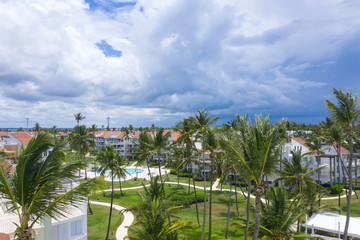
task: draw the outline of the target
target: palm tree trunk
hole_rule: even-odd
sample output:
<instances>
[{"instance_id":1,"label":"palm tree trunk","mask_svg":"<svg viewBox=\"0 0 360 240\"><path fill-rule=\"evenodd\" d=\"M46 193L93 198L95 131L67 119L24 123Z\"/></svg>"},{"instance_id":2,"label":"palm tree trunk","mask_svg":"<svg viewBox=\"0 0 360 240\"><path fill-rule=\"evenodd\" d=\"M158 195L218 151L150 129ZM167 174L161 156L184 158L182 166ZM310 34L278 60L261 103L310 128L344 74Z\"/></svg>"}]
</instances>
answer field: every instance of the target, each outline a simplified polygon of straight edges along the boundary
<instances>
[{"instance_id":1,"label":"palm tree trunk","mask_svg":"<svg viewBox=\"0 0 360 240\"><path fill-rule=\"evenodd\" d=\"M338 204L338 209L339 207L338 211L340 216L341 212L341 194L340 190L341 192L340 179L340 162L339 151L337 157L338 163L338 167L337 165L338 169L338 193L339 191L338 195L339 193Z\"/></svg>"},{"instance_id":2,"label":"palm tree trunk","mask_svg":"<svg viewBox=\"0 0 360 240\"><path fill-rule=\"evenodd\" d=\"M228 227L229 227L230 215L231 198L232 190L232 184L230 184L229 199L228 203L228 207L227 222L225 234L225 239L227 239Z\"/></svg>"},{"instance_id":3,"label":"palm tree trunk","mask_svg":"<svg viewBox=\"0 0 360 240\"><path fill-rule=\"evenodd\" d=\"M207 239L211 240L212 221L211 219L212 215L212 193L213 177L213 156L209 157L211 158L211 162L210 175L211 173L210 182L210 189L209 206L209 238Z\"/></svg>"},{"instance_id":4,"label":"palm tree trunk","mask_svg":"<svg viewBox=\"0 0 360 240\"><path fill-rule=\"evenodd\" d=\"M246 216L247 216L245 232L245 240L247 240L248 235L248 231L250 219L250 202L251 186L251 176L252 175L248 174L248 187L247 191L248 189L247 201Z\"/></svg>"},{"instance_id":5,"label":"palm tree trunk","mask_svg":"<svg viewBox=\"0 0 360 240\"><path fill-rule=\"evenodd\" d=\"M191 156L189 160L189 161L191 168L192 177L193 181L193 185L195 197L196 207L196 211L197 219L198 227L200 227L199 217L198 206L197 196L195 183L193 170L191 160Z\"/></svg>"},{"instance_id":6,"label":"palm tree trunk","mask_svg":"<svg viewBox=\"0 0 360 240\"><path fill-rule=\"evenodd\" d=\"M332 177L332 160L333 159L329 158L330 164L330 185L331 189L333 185L332 182L333 184Z\"/></svg>"},{"instance_id":7,"label":"palm tree trunk","mask_svg":"<svg viewBox=\"0 0 360 240\"><path fill-rule=\"evenodd\" d=\"M205 163L205 156L203 153L203 169L204 185L204 211L202 231L201 240L205 239L204 238L205 229L206 219L206 200L207 196L206 187L206 180Z\"/></svg>"},{"instance_id":8,"label":"palm tree trunk","mask_svg":"<svg viewBox=\"0 0 360 240\"><path fill-rule=\"evenodd\" d=\"M119 175L118 178L119 176L119 186L121 194L122 197L123 195L121 182L121 179Z\"/></svg>"},{"instance_id":9,"label":"palm tree trunk","mask_svg":"<svg viewBox=\"0 0 360 240\"><path fill-rule=\"evenodd\" d=\"M162 154L158 152L158 162L159 174L162 187L164 199L166 198L165 195L165 187L163 183L161 171L161 167L160 154Z\"/></svg>"},{"instance_id":10,"label":"palm tree trunk","mask_svg":"<svg viewBox=\"0 0 360 240\"><path fill-rule=\"evenodd\" d=\"M320 187L319 185L318 187L318 197L319 201L318 202L318 206L320 206L321 196L320 191ZM320 165L320 159L319 152L317 157L318 157L317 161L318 159L317 166L319 169ZM318 184L320 185L320 174L321 170L319 170L318 173Z\"/></svg>"},{"instance_id":11,"label":"palm tree trunk","mask_svg":"<svg viewBox=\"0 0 360 240\"><path fill-rule=\"evenodd\" d=\"M111 198L110 211L109 216L108 227L107 231L106 240L110 239L109 238L110 227L111 223L112 209L113 203L114 187L113 172L111 172L112 180L112 189Z\"/></svg>"},{"instance_id":12,"label":"palm tree trunk","mask_svg":"<svg viewBox=\"0 0 360 240\"><path fill-rule=\"evenodd\" d=\"M88 206L90 213L91 216L93 213L93 211L92 211L89 199L88 200Z\"/></svg>"},{"instance_id":13,"label":"palm tree trunk","mask_svg":"<svg viewBox=\"0 0 360 240\"><path fill-rule=\"evenodd\" d=\"M179 189L179 168L177 171L177 175L178 179L177 189Z\"/></svg>"},{"instance_id":14,"label":"palm tree trunk","mask_svg":"<svg viewBox=\"0 0 360 240\"><path fill-rule=\"evenodd\" d=\"M190 179L190 175L188 172L188 195L190 195L190 188L191 184Z\"/></svg>"},{"instance_id":15,"label":"palm tree trunk","mask_svg":"<svg viewBox=\"0 0 360 240\"><path fill-rule=\"evenodd\" d=\"M149 176L150 181L152 177L151 176L150 168L149 165L149 161L147 161L147 165Z\"/></svg>"},{"instance_id":16,"label":"palm tree trunk","mask_svg":"<svg viewBox=\"0 0 360 240\"><path fill-rule=\"evenodd\" d=\"M348 165L349 184L349 190L347 200L347 208L346 221L344 231L343 239L347 239L349 225L350 219L351 200L352 190L353 185L352 180L352 167L353 149L353 143L352 134L349 130L349 145L350 157ZM351 130L352 132L352 129Z\"/></svg>"},{"instance_id":17,"label":"palm tree trunk","mask_svg":"<svg viewBox=\"0 0 360 240\"><path fill-rule=\"evenodd\" d=\"M257 240L259 232L260 226L260 212L261 196L258 194L256 194L255 197L255 220L254 231L253 235L252 240Z\"/></svg>"},{"instance_id":18,"label":"palm tree trunk","mask_svg":"<svg viewBox=\"0 0 360 240\"><path fill-rule=\"evenodd\" d=\"M241 185L240 178L239 181L239 187L241 191L243 196L244 196L245 199L247 199L247 197L244 192Z\"/></svg>"},{"instance_id":19,"label":"palm tree trunk","mask_svg":"<svg viewBox=\"0 0 360 240\"><path fill-rule=\"evenodd\" d=\"M358 179L357 168L357 158L355 158L355 185L359 184L358 183Z\"/></svg>"},{"instance_id":20,"label":"palm tree trunk","mask_svg":"<svg viewBox=\"0 0 360 240\"><path fill-rule=\"evenodd\" d=\"M237 188L237 179L235 175L235 192L236 206L238 218L240 218L239 210L238 203Z\"/></svg>"}]
</instances>

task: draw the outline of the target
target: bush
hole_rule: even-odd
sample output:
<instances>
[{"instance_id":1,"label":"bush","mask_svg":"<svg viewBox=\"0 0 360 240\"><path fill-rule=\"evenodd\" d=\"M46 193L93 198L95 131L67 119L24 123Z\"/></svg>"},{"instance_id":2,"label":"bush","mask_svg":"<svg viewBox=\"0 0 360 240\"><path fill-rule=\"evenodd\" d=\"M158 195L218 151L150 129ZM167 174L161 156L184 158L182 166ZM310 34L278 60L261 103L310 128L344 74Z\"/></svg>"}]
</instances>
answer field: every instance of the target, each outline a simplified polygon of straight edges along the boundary
<instances>
[{"instance_id":1,"label":"bush","mask_svg":"<svg viewBox=\"0 0 360 240\"><path fill-rule=\"evenodd\" d=\"M338 184L334 184L331 189L330 192L332 194L339 194L339 188ZM340 184L340 193L343 191L344 187L345 186Z\"/></svg>"},{"instance_id":2,"label":"bush","mask_svg":"<svg viewBox=\"0 0 360 240\"><path fill-rule=\"evenodd\" d=\"M187 207L196 202L195 200L195 196L193 195L183 195L178 194L174 196L171 201L174 205L179 206L185 206ZM200 193L198 193L197 196L197 202L204 202L204 194Z\"/></svg>"}]
</instances>

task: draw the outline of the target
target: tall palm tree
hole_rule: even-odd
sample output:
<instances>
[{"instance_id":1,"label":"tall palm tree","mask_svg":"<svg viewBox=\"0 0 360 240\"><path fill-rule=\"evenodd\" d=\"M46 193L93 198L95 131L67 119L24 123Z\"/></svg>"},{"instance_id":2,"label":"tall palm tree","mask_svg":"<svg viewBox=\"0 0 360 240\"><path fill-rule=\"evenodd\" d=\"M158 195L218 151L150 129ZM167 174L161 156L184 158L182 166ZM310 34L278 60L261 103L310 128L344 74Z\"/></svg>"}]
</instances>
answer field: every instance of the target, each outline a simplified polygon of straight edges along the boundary
<instances>
[{"instance_id":1,"label":"tall palm tree","mask_svg":"<svg viewBox=\"0 0 360 240\"><path fill-rule=\"evenodd\" d=\"M278 160L281 152L280 149L285 139L282 139L279 134L280 130L285 126L285 120L281 120L275 124L269 125L269 116L263 118L260 116L256 116L254 126L247 120L247 115L243 117L236 115L239 122L239 129L240 135L236 138L236 141L223 141L221 142L228 153L232 153L232 157L235 158L239 165L246 169L251 176L255 183L255 187L254 191L255 197L255 223L254 227L253 240L257 239L260 227L260 210L261 198L264 194L266 185L265 176L273 173L277 168Z\"/></svg>"},{"instance_id":2,"label":"tall palm tree","mask_svg":"<svg viewBox=\"0 0 360 240\"><path fill-rule=\"evenodd\" d=\"M41 131L41 127L39 123L37 123L39 122L35 123L34 127L34 131L39 133Z\"/></svg>"},{"instance_id":3,"label":"tall palm tree","mask_svg":"<svg viewBox=\"0 0 360 240\"><path fill-rule=\"evenodd\" d=\"M345 128L348 136L349 152L350 152L348 168L349 178L349 193L347 199L347 213L345 226L344 231L344 239L347 239L350 218L351 200L352 190L353 186L352 179L352 171L353 149L353 137L355 124L358 120L360 112L360 109L357 102L357 95L353 96L350 88L347 93L345 93L339 89L332 89L337 101L337 105L326 99L325 100L328 110L330 111L333 118Z\"/></svg>"},{"instance_id":4,"label":"tall palm tree","mask_svg":"<svg viewBox=\"0 0 360 240\"><path fill-rule=\"evenodd\" d=\"M135 154L137 158L137 164L141 164L144 162L146 162L150 179L151 179L151 174L149 165L149 161L151 157L151 149L153 144L152 143L153 140L150 134L145 130L146 131L142 131L139 135L139 139L137 144L136 145L135 149L136 153Z\"/></svg>"},{"instance_id":5,"label":"tall palm tree","mask_svg":"<svg viewBox=\"0 0 360 240\"><path fill-rule=\"evenodd\" d=\"M106 239L107 240L109 239L110 226L111 222L112 210L113 203L114 189L114 177L118 168L118 164L117 159L119 158L119 154L115 151L113 146L108 146L104 148L102 149L104 150L99 151L97 155L97 158L100 164L99 172L103 177L109 169L112 185L111 200L109 218Z\"/></svg>"},{"instance_id":6,"label":"tall palm tree","mask_svg":"<svg viewBox=\"0 0 360 240\"><path fill-rule=\"evenodd\" d=\"M84 117L81 113L78 113L74 114L75 119L77 122L77 126L79 126L79 122L84 119L85 119L85 115Z\"/></svg>"},{"instance_id":7,"label":"tall palm tree","mask_svg":"<svg viewBox=\"0 0 360 240\"><path fill-rule=\"evenodd\" d=\"M193 184L193 188L195 197L196 211L198 227L200 227L199 215L198 208L197 193L195 184L194 173L192 164L192 160L193 152L197 150L196 149L194 142L194 135L195 131L192 127L191 120L192 119L186 118L185 119L177 124L177 127L181 133L180 137L176 141L180 144L184 144L185 146L186 151L184 151L184 163L190 166L191 175L192 175Z\"/></svg>"},{"instance_id":8,"label":"tall palm tree","mask_svg":"<svg viewBox=\"0 0 360 240\"><path fill-rule=\"evenodd\" d=\"M169 140L171 136L171 132L170 131L165 134L164 135L164 130L163 128L159 128L159 130L155 133L154 134L152 142L152 151L156 152L158 157L158 162L159 172L161 184L163 184L163 181L161 171L161 155L164 151L168 149L169 145ZM163 187L163 193L165 199L165 190Z\"/></svg>"},{"instance_id":9,"label":"tall palm tree","mask_svg":"<svg viewBox=\"0 0 360 240\"><path fill-rule=\"evenodd\" d=\"M62 151L65 145L64 142L55 145L52 137L46 134L39 134L30 140L27 146L20 154L15 174L9 177L4 170L0 167L0 192L7 205L9 210L17 215L19 220L15 234L16 238L21 240L32 239L34 231L33 228L35 223L39 223L44 216L48 216L57 219L65 215L71 211L70 205L78 207L75 203L80 201L84 201L92 186L96 183L96 179L81 182L79 185L66 192L60 187L65 179L70 179L75 178L78 170L84 167L84 163L79 161L71 164L65 164L65 155ZM52 151L44 158L44 153L50 150Z\"/></svg>"},{"instance_id":10,"label":"tall palm tree","mask_svg":"<svg viewBox=\"0 0 360 240\"><path fill-rule=\"evenodd\" d=\"M202 150L201 150L203 158L203 163L204 191L204 211L202 231L202 235L201 240L205 239L204 238L205 229L206 217L206 195L207 197L206 188L206 182L205 161L205 149L206 151L204 140L206 133L208 127L209 127L216 122L219 118L220 117L212 118L212 117L209 113L209 112L202 109L203 110L198 110L198 112L195 116L191 116L189 121L190 121L191 128L194 130L195 138L195 140L199 139L202 140Z\"/></svg>"},{"instance_id":11,"label":"tall palm tree","mask_svg":"<svg viewBox=\"0 0 360 240\"><path fill-rule=\"evenodd\" d=\"M281 159L282 166L282 170L278 171L280 177L275 180L275 182L279 181L284 180L284 184L289 187L291 191L295 194L303 194L303 191L306 184L313 184L317 185L314 180L310 175L314 173L319 171L326 166L316 168L309 171L309 166L311 162L309 161L304 164L303 166L302 161L303 155L301 154L301 150L294 150L296 151L291 151L292 159ZM297 232L301 231L300 230L300 217L298 220ZM320 189L321 187L319 184L318 186Z\"/></svg>"},{"instance_id":12,"label":"tall palm tree","mask_svg":"<svg viewBox=\"0 0 360 240\"><path fill-rule=\"evenodd\" d=\"M130 139L131 139L130 132L129 130L126 130L122 139L124 140L124 158L127 159L127 144Z\"/></svg>"},{"instance_id":13,"label":"tall palm tree","mask_svg":"<svg viewBox=\"0 0 360 240\"><path fill-rule=\"evenodd\" d=\"M324 153L322 149L322 148L325 144L325 142L323 136L317 135L312 135L306 140L306 144L309 148L311 151L307 154L316 154L317 168L319 168L320 167L321 159L320 155ZM319 170L317 173L317 177L318 189L319 193L318 194L320 199L320 176L321 172ZM320 205L320 200L319 202Z\"/></svg>"},{"instance_id":14,"label":"tall palm tree","mask_svg":"<svg viewBox=\"0 0 360 240\"><path fill-rule=\"evenodd\" d=\"M121 196L123 196L122 188L121 183L121 178L124 178L128 172L125 167L124 167L127 162L128 161L119 154L118 153L115 157L116 165L116 169L114 173L118 178L120 191L121 192Z\"/></svg>"},{"instance_id":15,"label":"tall palm tree","mask_svg":"<svg viewBox=\"0 0 360 240\"><path fill-rule=\"evenodd\" d=\"M80 160L82 157L82 161L87 161L86 157L85 157L88 152L90 152L91 147L95 146L94 140L95 136L91 133L88 133L86 126L82 125L81 126L77 126L75 127L70 135L70 144L71 148L78 152ZM85 166L85 179L87 179L87 170Z\"/></svg>"}]
</instances>

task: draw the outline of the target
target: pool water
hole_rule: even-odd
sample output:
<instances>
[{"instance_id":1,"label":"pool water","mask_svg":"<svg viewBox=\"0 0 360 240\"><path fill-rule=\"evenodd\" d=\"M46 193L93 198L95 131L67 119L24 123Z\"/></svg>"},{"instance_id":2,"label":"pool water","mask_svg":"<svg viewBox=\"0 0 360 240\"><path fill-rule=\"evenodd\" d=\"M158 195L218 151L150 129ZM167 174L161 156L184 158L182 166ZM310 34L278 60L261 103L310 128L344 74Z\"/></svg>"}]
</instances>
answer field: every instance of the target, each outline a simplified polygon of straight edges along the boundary
<instances>
[{"instance_id":1,"label":"pool water","mask_svg":"<svg viewBox=\"0 0 360 240\"><path fill-rule=\"evenodd\" d=\"M127 168L126 171L127 171L126 175L134 175L135 178L136 174L137 173L142 173L146 170L141 169ZM106 170L105 172L105 176L109 176L109 175L111 171L110 170ZM114 177L114 181L120 180L116 177ZM124 178L121 178L121 180L124 180Z\"/></svg>"}]
</instances>

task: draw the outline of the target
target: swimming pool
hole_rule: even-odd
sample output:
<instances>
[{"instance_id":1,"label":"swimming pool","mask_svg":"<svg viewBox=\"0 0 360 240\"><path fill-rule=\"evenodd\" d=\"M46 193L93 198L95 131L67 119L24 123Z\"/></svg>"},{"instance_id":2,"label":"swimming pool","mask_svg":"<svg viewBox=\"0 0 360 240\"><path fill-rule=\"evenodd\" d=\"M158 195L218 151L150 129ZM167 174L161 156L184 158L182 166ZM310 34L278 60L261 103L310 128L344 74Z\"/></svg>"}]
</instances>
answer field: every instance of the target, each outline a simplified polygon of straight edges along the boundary
<instances>
[{"instance_id":1,"label":"swimming pool","mask_svg":"<svg viewBox=\"0 0 360 240\"><path fill-rule=\"evenodd\" d=\"M132 175L132 177L136 177L136 173L142 173L146 170L141 169L129 168L127 168L126 171L127 172L126 175ZM105 172L105 176L109 177L110 173L110 170L106 170ZM114 177L114 181L120 180L116 177ZM121 178L121 180L124 180L124 178Z\"/></svg>"}]
</instances>

